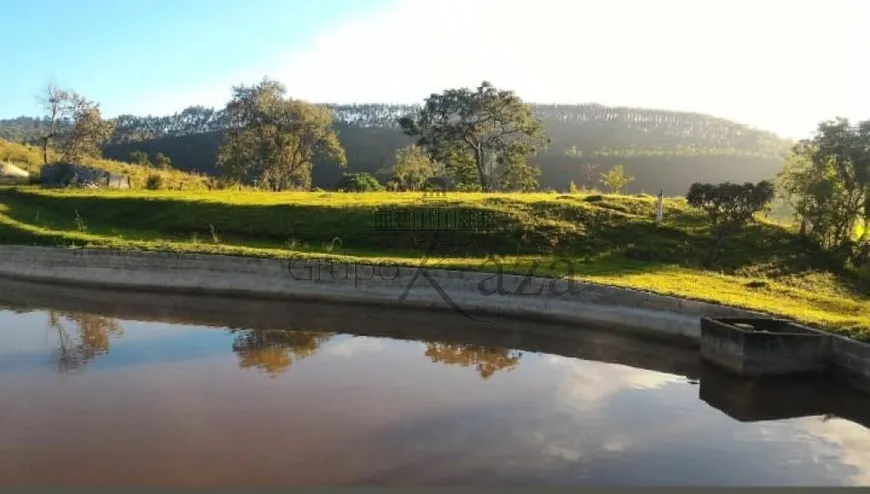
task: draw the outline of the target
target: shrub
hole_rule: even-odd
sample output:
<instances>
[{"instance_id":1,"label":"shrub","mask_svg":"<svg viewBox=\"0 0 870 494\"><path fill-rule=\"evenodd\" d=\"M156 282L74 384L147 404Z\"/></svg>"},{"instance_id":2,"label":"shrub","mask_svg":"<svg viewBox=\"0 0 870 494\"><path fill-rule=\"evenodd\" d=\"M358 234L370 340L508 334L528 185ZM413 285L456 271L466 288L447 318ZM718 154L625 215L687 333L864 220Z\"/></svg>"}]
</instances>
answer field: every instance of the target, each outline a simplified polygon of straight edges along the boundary
<instances>
[{"instance_id":1,"label":"shrub","mask_svg":"<svg viewBox=\"0 0 870 494\"><path fill-rule=\"evenodd\" d=\"M336 189L352 192L359 192L382 191L383 187L377 180L375 177L368 173L345 173L342 178L336 185Z\"/></svg>"},{"instance_id":2,"label":"shrub","mask_svg":"<svg viewBox=\"0 0 870 494\"><path fill-rule=\"evenodd\" d=\"M387 190L395 192L401 190L401 183L398 179L394 178L390 178L392 179L388 180L386 186Z\"/></svg>"},{"instance_id":3,"label":"shrub","mask_svg":"<svg viewBox=\"0 0 870 494\"><path fill-rule=\"evenodd\" d=\"M569 194L575 194L579 192L579 190L574 181L570 181L568 190Z\"/></svg>"},{"instance_id":4,"label":"shrub","mask_svg":"<svg viewBox=\"0 0 870 494\"><path fill-rule=\"evenodd\" d=\"M459 183L454 186L454 190L458 192L482 192L482 187L477 183Z\"/></svg>"},{"instance_id":5,"label":"shrub","mask_svg":"<svg viewBox=\"0 0 870 494\"><path fill-rule=\"evenodd\" d=\"M130 162L134 164L147 167L153 166L148 155L148 154L139 150L135 150L130 153Z\"/></svg>"},{"instance_id":6,"label":"shrub","mask_svg":"<svg viewBox=\"0 0 870 494\"><path fill-rule=\"evenodd\" d=\"M151 190L160 190L163 186L163 180L161 175L153 174L148 176L146 183L146 189Z\"/></svg>"},{"instance_id":7,"label":"shrub","mask_svg":"<svg viewBox=\"0 0 870 494\"><path fill-rule=\"evenodd\" d=\"M634 177L627 175L622 165L616 165L609 171L601 174L601 182L609 189L611 193L620 193L621 190L630 183L635 180Z\"/></svg>"},{"instance_id":8,"label":"shrub","mask_svg":"<svg viewBox=\"0 0 870 494\"><path fill-rule=\"evenodd\" d=\"M718 185L705 183L693 183L686 197L689 206L706 212L715 233L715 244L707 260L708 264L713 262L726 236L740 228L753 218L754 214L765 210L773 199L775 192L773 184L768 181L762 181L756 184L750 183L738 184L726 182Z\"/></svg>"}]
</instances>

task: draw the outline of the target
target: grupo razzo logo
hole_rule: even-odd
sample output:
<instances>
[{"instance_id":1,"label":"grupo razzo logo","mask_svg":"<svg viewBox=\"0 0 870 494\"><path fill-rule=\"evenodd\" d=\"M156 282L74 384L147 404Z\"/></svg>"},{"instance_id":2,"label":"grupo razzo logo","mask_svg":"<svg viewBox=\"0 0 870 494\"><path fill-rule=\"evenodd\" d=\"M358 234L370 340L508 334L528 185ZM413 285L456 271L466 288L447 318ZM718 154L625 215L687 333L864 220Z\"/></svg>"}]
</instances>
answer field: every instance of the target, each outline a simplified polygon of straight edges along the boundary
<instances>
[{"instance_id":1,"label":"grupo razzo logo","mask_svg":"<svg viewBox=\"0 0 870 494\"><path fill-rule=\"evenodd\" d=\"M439 246L448 244L439 240L431 243L420 263L416 265L400 266L396 263L364 262L315 262L289 260L288 267L289 274L296 281L336 281L351 282L356 289L367 289L371 281L391 282L408 280L404 290L398 298L400 302L408 299L411 292L418 284L427 285L436 292L444 303L456 312L472 320L484 321L460 305L440 283L441 279L433 270L437 270L440 264L459 255L470 243L454 246L449 252L436 255ZM556 258L535 260L524 266L515 263L512 267L497 258L491 257L483 261L479 268L480 277L475 286L480 295L488 297L493 296L560 297L567 294L576 296L582 289L574 277L576 271L573 260L566 258ZM563 276L553 277L546 274L557 272ZM514 278L513 282L506 282L506 275Z\"/></svg>"}]
</instances>

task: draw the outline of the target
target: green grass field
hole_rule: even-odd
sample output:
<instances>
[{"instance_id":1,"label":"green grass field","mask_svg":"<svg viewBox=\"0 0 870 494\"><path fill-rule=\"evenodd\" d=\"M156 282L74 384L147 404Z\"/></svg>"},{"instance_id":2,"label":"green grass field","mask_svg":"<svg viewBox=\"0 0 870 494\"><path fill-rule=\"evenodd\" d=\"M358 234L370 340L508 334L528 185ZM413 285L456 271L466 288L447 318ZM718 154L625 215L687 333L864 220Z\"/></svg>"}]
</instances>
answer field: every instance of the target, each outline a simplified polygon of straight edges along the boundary
<instances>
[{"instance_id":1,"label":"green grass field","mask_svg":"<svg viewBox=\"0 0 870 494\"><path fill-rule=\"evenodd\" d=\"M433 242L441 242L428 263L430 267L494 270L498 259L506 271L525 273L535 261L542 261L537 273L560 276L761 310L862 339L870 339L870 288L856 276L837 267L836 263L780 225L764 221L754 223L726 241L715 271L700 267L712 243L704 218L687 207L683 199L666 199L664 225L654 225L654 196L455 193L444 199L423 198L420 193L378 193L350 194L329 192L143 191L44 190L33 187L0 187L0 239L1 243L180 251L283 258L299 257L418 265ZM488 218L490 231L380 231L379 219L387 213L448 211L464 218Z\"/></svg>"}]
</instances>

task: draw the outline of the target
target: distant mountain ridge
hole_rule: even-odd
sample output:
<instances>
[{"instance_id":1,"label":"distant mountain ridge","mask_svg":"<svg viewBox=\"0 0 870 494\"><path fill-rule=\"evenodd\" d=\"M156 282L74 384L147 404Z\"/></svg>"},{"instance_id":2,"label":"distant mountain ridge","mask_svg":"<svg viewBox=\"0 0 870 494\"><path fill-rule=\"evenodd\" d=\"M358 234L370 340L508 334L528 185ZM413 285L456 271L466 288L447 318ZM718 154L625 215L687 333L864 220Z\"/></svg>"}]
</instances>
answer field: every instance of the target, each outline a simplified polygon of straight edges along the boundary
<instances>
[{"instance_id":1,"label":"distant mountain ridge","mask_svg":"<svg viewBox=\"0 0 870 494\"><path fill-rule=\"evenodd\" d=\"M725 119L704 114L590 104L573 105L555 104L532 104L533 109L542 120L553 144L534 160L542 170L541 185L548 188L565 189L571 180L581 185L588 177L585 164L593 164L599 172L620 162L638 179L627 189L648 192L662 188L671 193L682 194L693 181L754 181L773 176L782 166L782 157L793 143L774 134ZM217 174L216 155L224 116L221 110L194 105L172 115L162 117L122 115L115 118L116 130L103 152L108 158L126 160L132 151L139 150L152 154L163 152L179 169ZM398 127L397 118L419 109L418 105L373 104L324 104L334 114L334 123L348 156L348 170L343 170L329 163L318 163L313 174L314 186L331 188L344 171L362 171L375 172L391 162L397 149L412 142ZM45 124L40 118L21 117L0 121L0 138L21 142L36 142ZM571 157L565 154L570 148L575 151Z\"/></svg>"}]
</instances>

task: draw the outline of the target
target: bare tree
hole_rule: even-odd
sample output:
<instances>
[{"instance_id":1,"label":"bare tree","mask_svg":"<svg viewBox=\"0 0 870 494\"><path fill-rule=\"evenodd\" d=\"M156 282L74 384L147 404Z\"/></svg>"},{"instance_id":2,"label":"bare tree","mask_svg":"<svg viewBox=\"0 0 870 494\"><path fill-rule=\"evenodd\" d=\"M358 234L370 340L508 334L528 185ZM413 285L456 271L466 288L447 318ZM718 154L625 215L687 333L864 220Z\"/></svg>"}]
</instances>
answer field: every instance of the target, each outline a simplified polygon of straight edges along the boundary
<instances>
[{"instance_id":1,"label":"bare tree","mask_svg":"<svg viewBox=\"0 0 870 494\"><path fill-rule=\"evenodd\" d=\"M583 167L584 187L588 190L594 189L595 179L595 172L597 168L597 165L590 163L584 163Z\"/></svg>"},{"instance_id":2,"label":"bare tree","mask_svg":"<svg viewBox=\"0 0 870 494\"><path fill-rule=\"evenodd\" d=\"M45 113L46 120L48 120L48 127L41 138L43 151L43 157L45 165L49 162L48 153L49 148L52 142L58 135L62 122L68 117L72 107L71 103L73 94L70 91L59 88L54 82L49 82L45 88L39 99Z\"/></svg>"}]
</instances>

